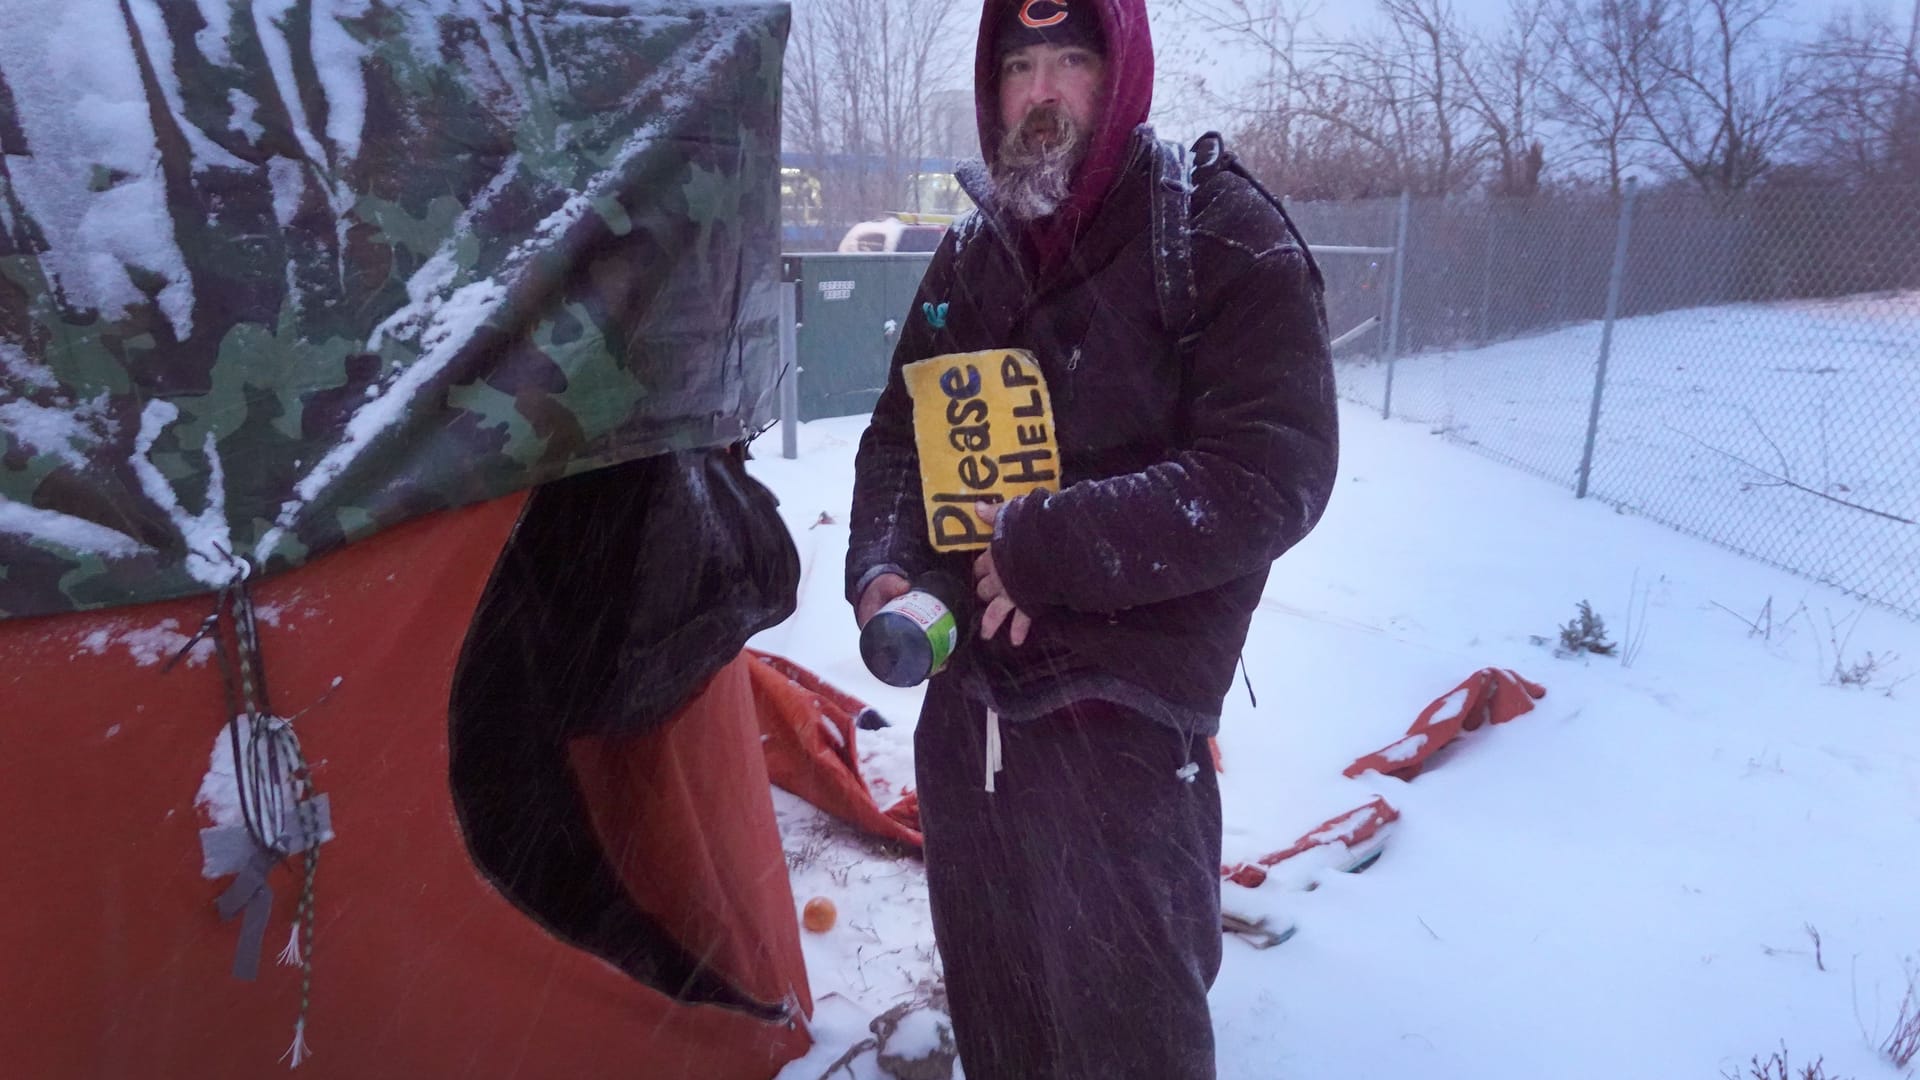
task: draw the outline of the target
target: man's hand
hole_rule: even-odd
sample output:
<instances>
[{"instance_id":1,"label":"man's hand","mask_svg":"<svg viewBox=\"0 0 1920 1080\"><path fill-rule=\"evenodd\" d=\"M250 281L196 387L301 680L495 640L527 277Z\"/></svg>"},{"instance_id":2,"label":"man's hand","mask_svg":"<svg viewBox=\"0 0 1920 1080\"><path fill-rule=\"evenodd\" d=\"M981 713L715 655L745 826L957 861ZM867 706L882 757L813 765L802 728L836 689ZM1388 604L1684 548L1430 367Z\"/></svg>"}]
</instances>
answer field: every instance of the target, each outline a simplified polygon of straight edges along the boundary
<instances>
[{"instance_id":1,"label":"man's hand","mask_svg":"<svg viewBox=\"0 0 1920 1080\"><path fill-rule=\"evenodd\" d=\"M873 616L889 602L910 590L910 583L904 576L892 573L883 573L868 584L856 606L856 622L858 627L863 629Z\"/></svg>"},{"instance_id":2,"label":"man's hand","mask_svg":"<svg viewBox=\"0 0 1920 1080\"><path fill-rule=\"evenodd\" d=\"M1025 642L1031 627L1031 617L1016 607L1009 596L994 566L990 547L976 559L973 567L976 597L987 604L981 619L982 640L990 639L1007 623L1010 641L1016 648ZM974 504L976 515L991 527L1000 513L1003 504L982 502Z\"/></svg>"}]
</instances>

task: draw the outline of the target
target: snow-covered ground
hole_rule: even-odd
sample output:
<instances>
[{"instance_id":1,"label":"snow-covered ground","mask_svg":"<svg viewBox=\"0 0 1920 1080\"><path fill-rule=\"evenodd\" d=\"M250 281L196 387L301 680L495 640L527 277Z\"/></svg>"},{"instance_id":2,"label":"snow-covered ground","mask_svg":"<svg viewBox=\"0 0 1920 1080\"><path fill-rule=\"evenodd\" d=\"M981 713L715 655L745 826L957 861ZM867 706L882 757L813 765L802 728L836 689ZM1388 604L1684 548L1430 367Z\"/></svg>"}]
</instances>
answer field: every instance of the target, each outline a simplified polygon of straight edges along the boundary
<instances>
[{"instance_id":1,"label":"snow-covered ground","mask_svg":"<svg viewBox=\"0 0 1920 1080\"><path fill-rule=\"evenodd\" d=\"M1411 425L1346 406L1339 488L1323 526L1278 564L1245 652L1259 706L1239 691L1227 700L1221 740L1228 859L1249 859L1285 846L1306 829L1382 793L1402 814L1380 863L1362 875L1324 874L1310 893L1292 870L1255 889L1223 885L1228 910L1299 923L1294 940L1261 952L1231 937L1212 998L1224 1080L1713 1078L1786 1045L1797 1065L1824 1054L1827 1076L1877 1080L1905 1075L1880 1057L1920 949L1920 679L1894 685L1920 668L1920 625L1496 463ZM817 1007L815 1052L782 1072L782 1080L817 1080L885 1009L922 992L938 974L918 861L885 855L806 805L777 792L797 902L823 894L841 911L831 932L803 935ZM911 734L920 693L887 688L865 673L841 583L853 456L863 417L803 424L797 461L781 460L777 429L758 443L753 471L778 494L806 566L798 614L753 643L801 662L878 708L894 726L861 735L864 765L882 806L911 784ZM1549 688L1538 708L1509 724L1469 734L1415 782L1340 776L1346 763L1399 737L1428 702L1483 665L1509 666ZM1551 636L1588 599L1631 659L1561 659L1531 638ZM1867 662L1879 663L1864 688L1834 685L1834 668ZM881 1077L871 1053L852 1062L852 1080Z\"/></svg>"},{"instance_id":2,"label":"snow-covered ground","mask_svg":"<svg viewBox=\"0 0 1920 1080\"><path fill-rule=\"evenodd\" d=\"M1920 490L1920 291L1696 308L1622 320L1616 324L1594 453L1591 489L1594 495L1746 553L1920 615ZM1471 350L1429 352L1401 359L1394 368L1391 411L1572 488L1578 474L1591 409L1602 330L1597 321ZM1387 393L1384 364L1343 366L1342 393L1379 407Z\"/></svg>"}]
</instances>

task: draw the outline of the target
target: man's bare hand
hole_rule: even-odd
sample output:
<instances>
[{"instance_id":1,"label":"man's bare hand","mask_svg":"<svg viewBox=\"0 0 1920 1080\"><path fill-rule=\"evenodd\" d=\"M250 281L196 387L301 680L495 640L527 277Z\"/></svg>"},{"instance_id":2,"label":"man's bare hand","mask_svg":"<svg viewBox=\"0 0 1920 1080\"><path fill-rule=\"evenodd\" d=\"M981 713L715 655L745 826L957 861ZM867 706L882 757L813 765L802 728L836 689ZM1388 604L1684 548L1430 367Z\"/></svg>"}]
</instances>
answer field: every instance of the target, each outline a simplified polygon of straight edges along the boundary
<instances>
[{"instance_id":1,"label":"man's bare hand","mask_svg":"<svg viewBox=\"0 0 1920 1080\"><path fill-rule=\"evenodd\" d=\"M856 624L862 630L875 614L889 602L910 590L910 582L900 574L886 573L878 576L867 585L856 607Z\"/></svg>"},{"instance_id":2,"label":"man's bare hand","mask_svg":"<svg viewBox=\"0 0 1920 1080\"><path fill-rule=\"evenodd\" d=\"M1007 625L1009 640L1016 647L1024 644L1031 627L1031 617L1015 606L997 572L990 547L976 559L973 567L976 597L987 604L981 619L981 632L983 640L991 639L1003 625ZM990 527L1000 514L1002 504L981 502L975 504L976 515Z\"/></svg>"}]
</instances>

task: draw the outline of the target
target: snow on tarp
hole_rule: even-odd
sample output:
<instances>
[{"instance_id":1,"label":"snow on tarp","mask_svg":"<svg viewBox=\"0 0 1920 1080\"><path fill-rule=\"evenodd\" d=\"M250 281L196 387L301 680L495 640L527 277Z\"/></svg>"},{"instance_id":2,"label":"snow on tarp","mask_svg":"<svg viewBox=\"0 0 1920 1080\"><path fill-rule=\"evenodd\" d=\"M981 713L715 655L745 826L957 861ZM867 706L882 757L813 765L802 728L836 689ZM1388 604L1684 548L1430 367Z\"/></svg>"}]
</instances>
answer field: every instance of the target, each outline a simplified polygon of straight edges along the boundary
<instances>
[{"instance_id":1,"label":"snow on tarp","mask_svg":"<svg viewBox=\"0 0 1920 1080\"><path fill-rule=\"evenodd\" d=\"M244 560L278 572L424 512L480 501L581 471L674 449L739 441L763 421L776 363L777 99L787 6L762 2L387 2L14 0L0 47L0 618L103 607L205 592L231 580Z\"/></svg>"}]
</instances>

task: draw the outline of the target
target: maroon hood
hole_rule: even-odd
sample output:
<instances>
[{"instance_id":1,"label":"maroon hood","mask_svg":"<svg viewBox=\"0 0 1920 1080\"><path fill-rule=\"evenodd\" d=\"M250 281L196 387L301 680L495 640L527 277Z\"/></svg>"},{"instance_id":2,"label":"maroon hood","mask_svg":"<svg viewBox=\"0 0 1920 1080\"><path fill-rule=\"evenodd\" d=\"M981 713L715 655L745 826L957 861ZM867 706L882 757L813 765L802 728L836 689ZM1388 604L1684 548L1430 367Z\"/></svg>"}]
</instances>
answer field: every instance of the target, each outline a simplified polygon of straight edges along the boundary
<instances>
[{"instance_id":1,"label":"maroon hood","mask_svg":"<svg viewBox=\"0 0 1920 1080\"><path fill-rule=\"evenodd\" d=\"M975 71L976 116L985 162L992 168L1002 134L1000 129L994 39L997 24L1008 7L1030 2L1042 9L1068 5L1078 11L1092 10L1097 16L1106 40L1107 95L1102 117L1086 157L1077 170L1068 201L1052 218L1037 223L1028 233L1044 268L1057 263L1098 209L1124 165L1133 130L1147 120L1151 104L1154 64L1145 0L985 0L977 43Z\"/></svg>"}]
</instances>

